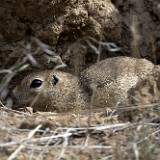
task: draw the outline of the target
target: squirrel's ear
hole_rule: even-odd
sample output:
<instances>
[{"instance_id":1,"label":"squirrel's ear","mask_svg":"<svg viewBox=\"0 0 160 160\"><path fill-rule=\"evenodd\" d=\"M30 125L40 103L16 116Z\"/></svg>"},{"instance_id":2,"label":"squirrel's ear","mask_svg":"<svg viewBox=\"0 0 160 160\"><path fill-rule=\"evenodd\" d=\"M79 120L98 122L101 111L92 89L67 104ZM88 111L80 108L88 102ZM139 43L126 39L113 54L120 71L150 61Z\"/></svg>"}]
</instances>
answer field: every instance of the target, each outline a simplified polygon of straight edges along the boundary
<instances>
[{"instance_id":1,"label":"squirrel's ear","mask_svg":"<svg viewBox=\"0 0 160 160\"><path fill-rule=\"evenodd\" d=\"M53 75L52 82L55 86L59 81L59 78L55 75Z\"/></svg>"}]
</instances>

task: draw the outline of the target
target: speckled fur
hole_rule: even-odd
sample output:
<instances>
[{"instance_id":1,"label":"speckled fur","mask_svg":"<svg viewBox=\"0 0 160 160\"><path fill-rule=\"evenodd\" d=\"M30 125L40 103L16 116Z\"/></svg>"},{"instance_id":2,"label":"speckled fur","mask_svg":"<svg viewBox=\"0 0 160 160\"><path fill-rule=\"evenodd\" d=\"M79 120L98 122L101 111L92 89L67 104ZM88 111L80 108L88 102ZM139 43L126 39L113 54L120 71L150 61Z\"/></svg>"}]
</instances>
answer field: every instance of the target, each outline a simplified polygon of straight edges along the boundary
<instances>
[{"instance_id":1,"label":"speckled fur","mask_svg":"<svg viewBox=\"0 0 160 160\"><path fill-rule=\"evenodd\" d=\"M59 71L54 71L48 70L46 71L36 72L29 75L24 78L20 85L19 85L15 88L13 92L18 101L19 105L24 107L27 106L32 106L34 110L43 111L59 111L59 112L72 109L73 108L81 106L82 108L84 105L84 97L82 92L83 91L78 88L78 81L77 77L76 77L71 74ZM38 88L30 88L30 86L31 82L36 78L43 80L44 82L42 86ZM53 77L53 75L55 75L59 78L59 82L55 85L51 82ZM35 99L35 104L34 102Z\"/></svg>"},{"instance_id":2,"label":"speckled fur","mask_svg":"<svg viewBox=\"0 0 160 160\"><path fill-rule=\"evenodd\" d=\"M141 79L145 77L147 74L151 72L154 65L150 62L144 59L139 59L127 57L114 57L116 58L111 58L101 61L82 72L81 80L83 84L84 88L86 88L91 91L93 86L95 89L95 93L94 97L93 106L97 107L101 106L102 107L115 107L122 101L126 99L127 95L127 91Z\"/></svg>"},{"instance_id":3,"label":"speckled fur","mask_svg":"<svg viewBox=\"0 0 160 160\"><path fill-rule=\"evenodd\" d=\"M127 91L146 75L151 72L154 65L150 62L144 59L138 59L126 57L116 57L114 58L110 58L99 62L91 66L82 72L78 78L68 73L63 72L59 71L44 71L31 74L25 77L21 84L17 86L14 90L14 94L18 101L21 106L30 105L38 94L38 98L33 106L34 110L45 111L52 111L57 110L63 112L76 107L85 108L89 106L90 102L94 108L107 107L115 107L120 101L122 102L127 96ZM31 81L36 78L42 79L45 83L39 88L35 89L30 88ZM50 82L54 74L60 79L58 83L54 85ZM93 103L91 101L94 92Z\"/></svg>"}]
</instances>

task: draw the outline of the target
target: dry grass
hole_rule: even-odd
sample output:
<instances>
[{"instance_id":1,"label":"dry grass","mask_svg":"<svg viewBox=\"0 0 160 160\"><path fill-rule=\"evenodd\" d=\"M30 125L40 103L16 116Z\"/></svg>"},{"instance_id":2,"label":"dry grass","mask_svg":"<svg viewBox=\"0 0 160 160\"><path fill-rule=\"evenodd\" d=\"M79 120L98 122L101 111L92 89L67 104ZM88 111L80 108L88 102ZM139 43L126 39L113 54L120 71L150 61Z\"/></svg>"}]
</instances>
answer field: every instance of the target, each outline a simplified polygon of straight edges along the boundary
<instances>
[{"instance_id":1,"label":"dry grass","mask_svg":"<svg viewBox=\"0 0 160 160\"><path fill-rule=\"evenodd\" d=\"M157 159L159 156L158 152L159 144L159 123L155 121L158 120L159 114L152 109L156 107L159 109L159 104L144 106L139 107L141 111L133 111L138 106L125 106L112 111L111 109L106 111L102 109L92 110L92 102L90 105L90 109L81 113L75 115L71 113L65 114L43 113L38 113L32 114L16 111L5 107L1 101L0 116L1 126L0 128L1 132L0 136L1 138L0 147L2 159L46 159L80 159L84 158L87 159L137 159L135 160L144 159ZM7 76L5 76L1 83L1 95L9 85L9 83L13 76L20 71L22 71L28 66L27 59L29 59L31 63L38 64L33 54L27 53L24 57L20 57L20 59L13 67L5 72ZM110 45L110 43L99 42L90 37L86 41L90 47L94 50L96 54L101 54L92 42L93 41L101 45ZM37 44L44 49L49 48L37 39L33 39L38 42ZM6 93L3 99L8 97ZM128 119L133 119L129 123ZM4 69L0 72L6 71ZM93 94L92 98L94 98Z\"/></svg>"},{"instance_id":2,"label":"dry grass","mask_svg":"<svg viewBox=\"0 0 160 160\"><path fill-rule=\"evenodd\" d=\"M55 62L56 60L57 66L53 69L57 69L66 66L58 55L50 49L51 47L43 43L38 39L32 38L30 43L22 44L22 53L19 57L14 65L8 69L5 68L5 62L0 71L0 74L4 75L1 81L0 88L1 101L0 114L0 155L1 159L6 159L10 160L17 159L28 159L32 160L47 159L99 159L103 160L118 159L134 159L138 160L143 159L159 159L160 155L159 150L160 146L159 141L160 140L159 135L160 130L159 121L159 104L156 104L157 111L154 105L140 106L141 110L134 110L137 106L126 106L112 110L99 109L95 110L92 109L92 100L91 102L89 110L80 112L79 114L69 113L60 114L52 113L30 113L12 110L6 107L12 107L12 100L9 96L10 91L9 89L10 83L13 77L23 71L30 66L41 66L34 56L39 52L43 50L46 62L50 61ZM91 37L86 37L86 42L90 48L94 51L97 56L97 61L99 61L102 48L104 47L111 52L119 51L121 49L113 43L103 42L103 30L99 40L97 40ZM133 21L132 31L133 35L132 48L134 52L134 57L139 57L138 46L138 31L135 22ZM33 43L36 46L34 52L32 47ZM94 94L96 91L95 89L93 92L92 98L94 98ZM12 54L17 54L16 49ZM9 59L13 57L8 57Z\"/></svg>"},{"instance_id":3,"label":"dry grass","mask_svg":"<svg viewBox=\"0 0 160 160\"><path fill-rule=\"evenodd\" d=\"M62 159L60 158L69 159L83 159L81 158L90 159L145 159L148 157L152 159L156 159L158 155L158 151L159 131L159 123L145 122L120 122L116 116L111 117L103 112L96 113L92 113L92 115L74 115L68 114L68 115L49 113L37 113L30 115L26 116L25 114L14 113L13 111L7 111L1 108L1 121L3 124L0 129L1 131L1 144L0 142L1 157L5 158L14 159L16 156L16 159L44 159ZM90 122L91 126L88 126L88 116L90 116Z\"/></svg>"}]
</instances>

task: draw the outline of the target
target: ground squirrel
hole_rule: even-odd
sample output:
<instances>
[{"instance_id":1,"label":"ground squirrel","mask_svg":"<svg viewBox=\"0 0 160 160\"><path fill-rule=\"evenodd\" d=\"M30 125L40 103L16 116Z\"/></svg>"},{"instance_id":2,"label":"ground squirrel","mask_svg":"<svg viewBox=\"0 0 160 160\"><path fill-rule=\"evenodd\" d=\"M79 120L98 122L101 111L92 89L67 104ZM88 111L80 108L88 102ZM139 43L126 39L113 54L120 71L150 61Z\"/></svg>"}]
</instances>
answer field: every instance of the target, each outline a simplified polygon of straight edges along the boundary
<instances>
[{"instance_id":1,"label":"ground squirrel","mask_svg":"<svg viewBox=\"0 0 160 160\"><path fill-rule=\"evenodd\" d=\"M57 111L59 112L71 109L79 106L83 107L85 103L84 102L83 98L87 97L85 96L84 96L82 91L78 86L78 81L77 77L71 74L59 71L55 71L47 70L45 71L35 72L28 75L22 80L21 84L16 87L13 91L14 96L17 98L18 106L19 107L24 107L29 106L33 107L34 112L35 111Z\"/></svg>"},{"instance_id":2,"label":"ground squirrel","mask_svg":"<svg viewBox=\"0 0 160 160\"><path fill-rule=\"evenodd\" d=\"M117 57L106 59L94 64L88 68L81 72L80 77L77 77L71 74L65 72L59 71L43 71L31 74L25 77L23 81L15 88L13 92L15 96L18 100L19 106L33 106L34 110L43 111L52 111L57 110L62 112L71 108L75 108L79 106L85 108L89 107L90 102L93 107L114 107L121 101L127 97L127 91L133 86L142 78L146 75L151 72L154 65L150 62L144 59L139 59L127 57ZM91 102L91 96L93 101Z\"/></svg>"}]
</instances>

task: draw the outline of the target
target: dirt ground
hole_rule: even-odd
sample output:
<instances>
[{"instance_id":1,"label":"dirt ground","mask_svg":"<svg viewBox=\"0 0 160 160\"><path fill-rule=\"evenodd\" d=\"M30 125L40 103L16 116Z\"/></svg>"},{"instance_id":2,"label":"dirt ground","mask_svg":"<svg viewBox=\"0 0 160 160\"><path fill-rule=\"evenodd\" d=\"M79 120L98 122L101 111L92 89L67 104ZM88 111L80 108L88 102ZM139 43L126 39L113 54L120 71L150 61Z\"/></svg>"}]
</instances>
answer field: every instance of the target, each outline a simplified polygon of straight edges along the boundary
<instances>
[{"instance_id":1,"label":"dirt ground","mask_svg":"<svg viewBox=\"0 0 160 160\"><path fill-rule=\"evenodd\" d=\"M43 0L39 1L33 0L16 0L12 1L4 0L0 5L0 78L1 82L0 87L1 104L0 113L0 155L1 159L98 159L138 159L160 159L159 112L158 106L132 111L128 108L113 110L112 109L80 111L79 113L33 113L28 109L24 111L16 111L4 106L16 106L16 102L10 98L12 90L28 72L45 69L53 69L55 65L68 64L63 70L78 75L80 71L93 64L97 61L97 51L101 53L98 60L121 55L127 56L147 58L156 64L160 64L160 4L159 0L111 0ZM113 42L117 46L107 47L108 42ZM112 53L112 49L118 50ZM120 46L121 50L117 49Z\"/></svg>"}]
</instances>

